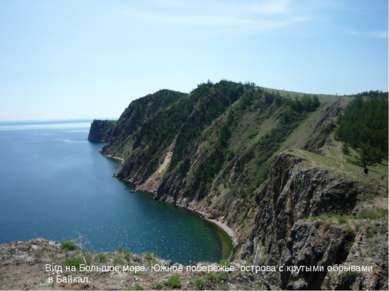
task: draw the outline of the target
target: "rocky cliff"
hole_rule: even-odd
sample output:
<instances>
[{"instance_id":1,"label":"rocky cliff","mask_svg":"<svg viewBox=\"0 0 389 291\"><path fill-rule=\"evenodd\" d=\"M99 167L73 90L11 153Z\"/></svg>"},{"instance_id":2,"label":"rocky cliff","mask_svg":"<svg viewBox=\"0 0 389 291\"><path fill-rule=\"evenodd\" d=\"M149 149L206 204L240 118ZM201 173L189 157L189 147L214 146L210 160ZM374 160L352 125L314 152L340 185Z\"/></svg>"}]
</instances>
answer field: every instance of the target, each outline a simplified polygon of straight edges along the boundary
<instances>
[{"instance_id":1,"label":"rocky cliff","mask_svg":"<svg viewBox=\"0 0 389 291\"><path fill-rule=\"evenodd\" d=\"M88 140L92 142L96 142L103 143L111 141L112 134L115 127L116 123L115 121L107 120L94 120L91 125L88 137Z\"/></svg>"},{"instance_id":2,"label":"rocky cliff","mask_svg":"<svg viewBox=\"0 0 389 291\"><path fill-rule=\"evenodd\" d=\"M261 274L272 284L287 289L387 289L387 222L384 216L373 219L367 215L370 206L364 203L365 187L354 181L348 177L336 172L320 167L294 153L278 155L270 168L268 180L264 188L256 196L257 210L254 227L250 239L247 244L248 251L255 263L262 265L307 266L322 266L324 271L316 272L286 272ZM335 264L352 265L367 265L372 266L374 271L369 273L356 273L328 274L327 268ZM349 280L344 280L347 274ZM362 250L362 244L366 249ZM356 207L361 205L365 207Z\"/></svg>"},{"instance_id":3,"label":"rocky cliff","mask_svg":"<svg viewBox=\"0 0 389 291\"><path fill-rule=\"evenodd\" d=\"M342 149L342 143L334 138L334 131L339 117L352 97L342 97L323 95L314 95L266 89L254 85L222 81L216 84L204 83L189 94L166 90L162 90L132 102L119 119L111 133L109 142L103 149L104 154L122 159L123 163L118 173L119 178L133 183L136 189L153 193L154 198L196 211L229 227L234 231L236 240L235 260L257 264L294 266L299 265L322 266L323 272L280 272L259 274L257 279L266 282L268 288L307 289L331 288L336 289L386 288L387 266L386 262L387 216L387 163L375 165L367 177L351 153L346 155ZM328 273L326 268L335 264L374 265L374 272L341 274Z\"/></svg>"}]
</instances>

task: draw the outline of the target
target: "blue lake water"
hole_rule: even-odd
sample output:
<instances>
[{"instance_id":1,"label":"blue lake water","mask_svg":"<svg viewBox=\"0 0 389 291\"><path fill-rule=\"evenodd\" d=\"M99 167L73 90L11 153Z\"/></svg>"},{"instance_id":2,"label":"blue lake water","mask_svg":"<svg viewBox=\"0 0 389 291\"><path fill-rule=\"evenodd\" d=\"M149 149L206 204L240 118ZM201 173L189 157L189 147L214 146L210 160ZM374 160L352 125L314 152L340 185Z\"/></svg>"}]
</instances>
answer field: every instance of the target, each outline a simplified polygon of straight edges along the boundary
<instances>
[{"instance_id":1,"label":"blue lake water","mask_svg":"<svg viewBox=\"0 0 389 291\"><path fill-rule=\"evenodd\" d=\"M94 251L111 251L122 247L138 253L150 251L163 258L183 263L203 261L219 261L222 257L223 234L212 225L186 210L153 200L150 195L131 191L130 187L113 177L118 165L101 155L99 151L103 146L86 141L90 123L83 123L0 124L0 243L41 237L54 240L75 239L82 243L84 247Z\"/></svg>"}]
</instances>

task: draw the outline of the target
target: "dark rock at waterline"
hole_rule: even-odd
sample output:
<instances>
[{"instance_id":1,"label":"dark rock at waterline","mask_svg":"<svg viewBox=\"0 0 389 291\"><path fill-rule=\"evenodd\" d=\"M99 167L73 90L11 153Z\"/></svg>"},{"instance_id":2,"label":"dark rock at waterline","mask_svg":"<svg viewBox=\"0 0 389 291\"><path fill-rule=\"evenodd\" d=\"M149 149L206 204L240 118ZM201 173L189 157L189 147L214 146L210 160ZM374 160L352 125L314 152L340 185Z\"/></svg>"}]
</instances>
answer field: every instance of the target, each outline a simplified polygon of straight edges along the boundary
<instances>
[{"instance_id":1,"label":"dark rock at waterline","mask_svg":"<svg viewBox=\"0 0 389 291\"><path fill-rule=\"evenodd\" d=\"M91 125L91 127L89 133L88 140L92 142L105 143L110 141L112 136L113 130L116 124L116 121L108 120L94 120Z\"/></svg>"}]
</instances>

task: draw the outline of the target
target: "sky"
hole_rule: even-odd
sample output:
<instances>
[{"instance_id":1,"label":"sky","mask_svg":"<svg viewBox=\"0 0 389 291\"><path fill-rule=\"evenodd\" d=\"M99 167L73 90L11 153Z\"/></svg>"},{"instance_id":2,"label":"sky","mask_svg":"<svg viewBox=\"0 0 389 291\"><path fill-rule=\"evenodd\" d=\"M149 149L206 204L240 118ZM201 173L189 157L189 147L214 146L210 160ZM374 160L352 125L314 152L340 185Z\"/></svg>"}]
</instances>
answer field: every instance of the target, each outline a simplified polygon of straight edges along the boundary
<instances>
[{"instance_id":1,"label":"sky","mask_svg":"<svg viewBox=\"0 0 389 291\"><path fill-rule=\"evenodd\" d=\"M164 88L189 92L199 84L208 81L217 82L223 79L242 82L255 82L258 86L314 93L349 94L369 90L388 90L388 5L386 0L147 0L143 1L101 0L0 0L0 120L35 120L91 118L117 118L132 100Z\"/></svg>"}]
</instances>

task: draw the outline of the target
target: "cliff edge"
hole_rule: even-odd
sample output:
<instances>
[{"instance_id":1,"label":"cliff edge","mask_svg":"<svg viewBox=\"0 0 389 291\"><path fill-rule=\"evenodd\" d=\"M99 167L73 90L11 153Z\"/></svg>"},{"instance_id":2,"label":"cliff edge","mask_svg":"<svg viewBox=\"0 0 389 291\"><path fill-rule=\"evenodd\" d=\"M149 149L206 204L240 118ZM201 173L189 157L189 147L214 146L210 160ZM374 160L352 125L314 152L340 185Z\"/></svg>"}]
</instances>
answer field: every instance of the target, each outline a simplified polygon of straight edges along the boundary
<instances>
[{"instance_id":1,"label":"cliff edge","mask_svg":"<svg viewBox=\"0 0 389 291\"><path fill-rule=\"evenodd\" d=\"M131 182L137 190L149 192L157 199L196 211L208 218L228 226L234 233L236 240L234 262L282 266L316 266L317 270L300 272L289 271L256 274L253 279L265 283L268 288L303 289L383 289L387 288L387 163L387 109L387 93L370 92L352 96L331 96L272 90L249 84L222 81L214 84L209 82L201 85L188 94L167 90L162 90L133 101L124 112L113 129L110 140L103 148L104 155L118 157L123 161L117 175L121 179ZM338 265L371 266L373 271L362 273L349 272L336 274L327 270L329 266ZM380 148L365 143L370 135L382 137L383 143ZM371 119L358 118L358 124L353 116L362 112ZM343 136L338 137L339 119L342 123ZM361 129L356 130L356 123Z\"/></svg>"}]
</instances>

